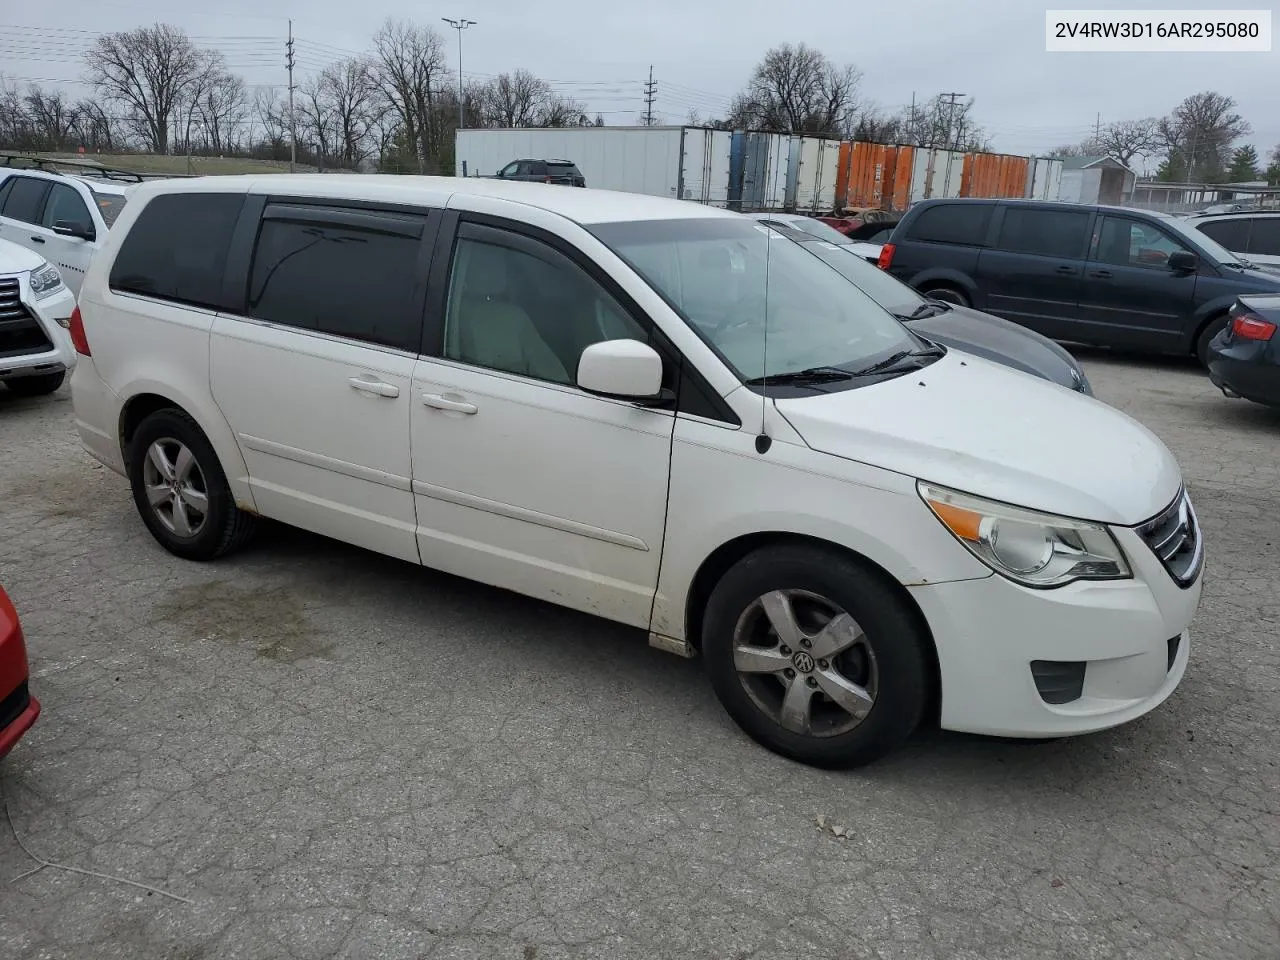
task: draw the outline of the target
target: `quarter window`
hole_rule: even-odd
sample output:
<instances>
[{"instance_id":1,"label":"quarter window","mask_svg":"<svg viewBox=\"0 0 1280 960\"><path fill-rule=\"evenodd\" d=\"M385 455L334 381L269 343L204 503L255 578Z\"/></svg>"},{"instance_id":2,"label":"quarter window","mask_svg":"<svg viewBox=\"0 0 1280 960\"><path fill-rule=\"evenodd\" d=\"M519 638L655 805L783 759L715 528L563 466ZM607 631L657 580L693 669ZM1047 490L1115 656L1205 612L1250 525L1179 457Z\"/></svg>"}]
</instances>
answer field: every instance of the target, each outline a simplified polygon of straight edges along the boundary
<instances>
[{"instance_id":1,"label":"quarter window","mask_svg":"<svg viewBox=\"0 0 1280 960\"><path fill-rule=\"evenodd\" d=\"M1253 221L1249 245L1247 252L1262 255L1280 256L1280 217L1263 217Z\"/></svg>"},{"instance_id":2,"label":"quarter window","mask_svg":"<svg viewBox=\"0 0 1280 960\"><path fill-rule=\"evenodd\" d=\"M1084 212L1029 208L1010 206L1005 208L997 244L998 250L1066 259L1079 259L1085 254L1090 213Z\"/></svg>"},{"instance_id":3,"label":"quarter window","mask_svg":"<svg viewBox=\"0 0 1280 960\"><path fill-rule=\"evenodd\" d=\"M40 223L40 214L49 185L48 181L27 177L15 177L5 199L2 215L7 218L33 224Z\"/></svg>"},{"instance_id":4,"label":"quarter window","mask_svg":"<svg viewBox=\"0 0 1280 960\"><path fill-rule=\"evenodd\" d=\"M931 242L968 245L983 245L993 205L984 203L951 203L925 208L917 217L909 232L910 239Z\"/></svg>"},{"instance_id":5,"label":"quarter window","mask_svg":"<svg viewBox=\"0 0 1280 960\"><path fill-rule=\"evenodd\" d=\"M302 329L414 352L418 351L421 329L418 270L423 218L376 214L354 214L300 207L291 210L280 208L276 216L269 207L262 224L251 266L247 313L255 318Z\"/></svg>"},{"instance_id":6,"label":"quarter window","mask_svg":"<svg viewBox=\"0 0 1280 960\"><path fill-rule=\"evenodd\" d=\"M466 363L566 385L575 384L579 358L587 345L611 339L648 340L645 330L593 278L567 257L544 243L491 228L475 228L464 225L454 252L445 325L445 357Z\"/></svg>"},{"instance_id":7,"label":"quarter window","mask_svg":"<svg viewBox=\"0 0 1280 960\"><path fill-rule=\"evenodd\" d=\"M240 193L181 193L158 195L149 201L130 229L112 266L109 279L110 289L213 309L224 308L223 277L231 236L245 198Z\"/></svg>"}]
</instances>

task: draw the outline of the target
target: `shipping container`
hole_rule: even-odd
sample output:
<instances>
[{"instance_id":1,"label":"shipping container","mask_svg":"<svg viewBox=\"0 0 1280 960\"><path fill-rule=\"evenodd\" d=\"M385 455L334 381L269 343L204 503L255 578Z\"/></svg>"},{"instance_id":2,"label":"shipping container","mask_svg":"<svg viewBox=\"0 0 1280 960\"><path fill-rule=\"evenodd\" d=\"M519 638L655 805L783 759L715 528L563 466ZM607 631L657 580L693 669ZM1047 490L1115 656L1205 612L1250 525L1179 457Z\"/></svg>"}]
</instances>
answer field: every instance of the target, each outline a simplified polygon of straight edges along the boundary
<instances>
[{"instance_id":1,"label":"shipping container","mask_svg":"<svg viewBox=\"0 0 1280 960\"><path fill-rule=\"evenodd\" d=\"M734 210L753 211L782 209L786 201L787 163L787 139L784 135L749 131L738 131L733 133L729 195L729 206Z\"/></svg>"},{"instance_id":2,"label":"shipping container","mask_svg":"<svg viewBox=\"0 0 1280 960\"><path fill-rule=\"evenodd\" d=\"M789 144L785 205L787 209L805 213L826 213L835 211L835 188L839 165L839 141L817 137L793 136Z\"/></svg>"},{"instance_id":3,"label":"shipping container","mask_svg":"<svg viewBox=\"0 0 1280 960\"><path fill-rule=\"evenodd\" d=\"M731 132L692 127L575 127L460 130L456 135L456 176L491 176L516 159L563 159L576 163L589 188L616 190L663 197L688 199L722 206L727 204L729 195Z\"/></svg>"},{"instance_id":4,"label":"shipping container","mask_svg":"<svg viewBox=\"0 0 1280 960\"><path fill-rule=\"evenodd\" d=\"M950 198L959 197L964 165L964 153L937 148L920 148L915 151L911 176L910 202L933 198Z\"/></svg>"},{"instance_id":5,"label":"shipping container","mask_svg":"<svg viewBox=\"0 0 1280 960\"><path fill-rule=\"evenodd\" d=\"M965 155L960 193L962 197L1000 198L1023 196L1027 177L1028 161L1025 157L984 153L970 153Z\"/></svg>"},{"instance_id":6,"label":"shipping container","mask_svg":"<svg viewBox=\"0 0 1280 960\"><path fill-rule=\"evenodd\" d=\"M1063 163L1060 159L1036 158L1028 162L1024 196L1029 198L1043 200L1057 200L1060 196Z\"/></svg>"},{"instance_id":7,"label":"shipping container","mask_svg":"<svg viewBox=\"0 0 1280 960\"><path fill-rule=\"evenodd\" d=\"M906 145L889 145L854 141L841 144L837 180L837 207L846 211L877 209L894 212L904 211L911 201L911 178L916 148Z\"/></svg>"}]
</instances>

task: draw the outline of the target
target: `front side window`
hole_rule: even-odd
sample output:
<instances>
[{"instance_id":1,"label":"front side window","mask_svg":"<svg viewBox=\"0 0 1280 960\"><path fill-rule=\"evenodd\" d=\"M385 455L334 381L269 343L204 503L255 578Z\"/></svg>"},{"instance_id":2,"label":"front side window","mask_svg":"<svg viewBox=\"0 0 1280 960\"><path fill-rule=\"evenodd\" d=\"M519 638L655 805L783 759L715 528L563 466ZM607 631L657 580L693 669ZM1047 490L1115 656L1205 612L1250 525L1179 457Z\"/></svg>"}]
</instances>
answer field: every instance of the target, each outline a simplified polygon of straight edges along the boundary
<instances>
[{"instance_id":1,"label":"front side window","mask_svg":"<svg viewBox=\"0 0 1280 960\"><path fill-rule=\"evenodd\" d=\"M502 177L512 177L516 175L520 166L519 162L512 162L505 167L498 175Z\"/></svg>"},{"instance_id":2,"label":"front side window","mask_svg":"<svg viewBox=\"0 0 1280 960\"><path fill-rule=\"evenodd\" d=\"M1180 251L1190 252L1188 248L1151 224L1117 217L1103 217L1099 232L1097 260L1108 264L1166 270L1170 254Z\"/></svg>"},{"instance_id":3,"label":"front side window","mask_svg":"<svg viewBox=\"0 0 1280 960\"><path fill-rule=\"evenodd\" d=\"M110 271L109 284L112 290L213 309L227 307L223 295L224 271L232 233L244 202L244 195L239 193L181 193L158 195L150 200L128 232Z\"/></svg>"},{"instance_id":4,"label":"front side window","mask_svg":"<svg viewBox=\"0 0 1280 960\"><path fill-rule=\"evenodd\" d=\"M854 371L920 345L884 307L799 244L784 238L765 225L745 219L709 217L593 225L592 231L635 269L728 364L744 382L819 367L836 367Z\"/></svg>"},{"instance_id":5,"label":"front side window","mask_svg":"<svg viewBox=\"0 0 1280 960\"><path fill-rule=\"evenodd\" d=\"M648 340L645 330L594 278L562 253L541 242L493 228L463 225L454 251L445 324L445 357L465 363L565 385L575 384L579 359L584 349L593 343L615 339Z\"/></svg>"},{"instance_id":6,"label":"front side window","mask_svg":"<svg viewBox=\"0 0 1280 960\"><path fill-rule=\"evenodd\" d=\"M15 177L5 199L3 208L0 214L7 218L31 224L38 224L44 199L50 185L49 181L28 177Z\"/></svg>"},{"instance_id":7,"label":"front side window","mask_svg":"<svg viewBox=\"0 0 1280 960\"><path fill-rule=\"evenodd\" d=\"M62 183L56 183L52 185L40 224L50 229L61 220L89 228L94 225L88 209L78 192L74 188Z\"/></svg>"},{"instance_id":8,"label":"front side window","mask_svg":"<svg viewBox=\"0 0 1280 960\"><path fill-rule=\"evenodd\" d=\"M273 216L263 219L252 262L246 313L254 318L349 339L416 352L420 344L421 310L416 306L416 268L421 248L421 222L412 218L388 218L385 231L379 228L379 217L347 218L347 222L326 222L323 214L307 207Z\"/></svg>"},{"instance_id":9,"label":"front side window","mask_svg":"<svg viewBox=\"0 0 1280 960\"><path fill-rule=\"evenodd\" d=\"M1091 214L1087 212L1056 210L1010 206L1005 208L996 247L1003 251L1066 259L1079 259L1084 256L1088 237L1088 227Z\"/></svg>"}]
</instances>

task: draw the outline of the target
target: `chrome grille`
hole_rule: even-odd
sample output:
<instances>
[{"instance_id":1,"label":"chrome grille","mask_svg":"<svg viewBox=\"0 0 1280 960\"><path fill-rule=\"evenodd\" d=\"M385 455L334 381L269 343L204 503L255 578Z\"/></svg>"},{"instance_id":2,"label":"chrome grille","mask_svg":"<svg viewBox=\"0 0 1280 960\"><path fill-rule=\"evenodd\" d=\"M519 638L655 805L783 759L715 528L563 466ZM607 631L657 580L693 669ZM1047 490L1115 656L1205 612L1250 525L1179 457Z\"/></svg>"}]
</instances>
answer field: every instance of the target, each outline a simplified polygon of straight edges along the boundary
<instances>
[{"instance_id":1,"label":"chrome grille","mask_svg":"<svg viewBox=\"0 0 1280 960\"><path fill-rule=\"evenodd\" d=\"M19 319L27 319L30 315L20 299L19 282L17 278L0 279L0 322Z\"/></svg>"},{"instance_id":2,"label":"chrome grille","mask_svg":"<svg viewBox=\"0 0 1280 960\"><path fill-rule=\"evenodd\" d=\"M1186 491L1182 490L1172 503L1156 517L1139 526L1137 531L1175 581L1184 588L1193 584L1201 572L1203 560L1203 546L1201 533L1195 513Z\"/></svg>"},{"instance_id":3,"label":"chrome grille","mask_svg":"<svg viewBox=\"0 0 1280 960\"><path fill-rule=\"evenodd\" d=\"M17 278L0 278L0 359L45 352L52 349L53 345L41 326L20 299L19 282Z\"/></svg>"}]
</instances>

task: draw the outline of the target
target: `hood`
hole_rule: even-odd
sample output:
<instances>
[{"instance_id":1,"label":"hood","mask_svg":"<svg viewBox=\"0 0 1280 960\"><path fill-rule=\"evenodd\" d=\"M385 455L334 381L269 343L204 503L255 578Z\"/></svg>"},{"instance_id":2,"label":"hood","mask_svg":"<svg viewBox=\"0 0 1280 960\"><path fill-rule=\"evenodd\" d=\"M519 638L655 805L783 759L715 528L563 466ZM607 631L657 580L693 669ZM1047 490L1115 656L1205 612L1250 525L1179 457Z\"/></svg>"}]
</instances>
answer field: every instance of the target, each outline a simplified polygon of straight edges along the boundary
<instances>
[{"instance_id":1,"label":"hood","mask_svg":"<svg viewBox=\"0 0 1280 960\"><path fill-rule=\"evenodd\" d=\"M1065 349L1046 337L1012 322L968 308L956 306L937 315L909 322L907 326L913 331L945 345L1040 377L1071 389L1077 389L1076 373L1078 364Z\"/></svg>"},{"instance_id":2,"label":"hood","mask_svg":"<svg viewBox=\"0 0 1280 960\"><path fill-rule=\"evenodd\" d=\"M7 240L0 240L0 275L7 275L26 272L35 269L46 262L42 256L22 246Z\"/></svg>"},{"instance_id":3,"label":"hood","mask_svg":"<svg viewBox=\"0 0 1280 960\"><path fill-rule=\"evenodd\" d=\"M1222 277L1235 279L1245 285L1249 290L1259 292L1280 292L1280 270L1269 269L1261 264L1255 264L1255 266L1241 270L1232 268L1222 268Z\"/></svg>"},{"instance_id":4,"label":"hood","mask_svg":"<svg viewBox=\"0 0 1280 960\"><path fill-rule=\"evenodd\" d=\"M776 406L811 448L999 501L1079 519L1131 526L1151 518L1173 500L1182 484L1179 466L1163 442L1140 423L1101 402L983 359L952 352L924 369L862 388L776 401Z\"/></svg>"}]
</instances>

